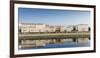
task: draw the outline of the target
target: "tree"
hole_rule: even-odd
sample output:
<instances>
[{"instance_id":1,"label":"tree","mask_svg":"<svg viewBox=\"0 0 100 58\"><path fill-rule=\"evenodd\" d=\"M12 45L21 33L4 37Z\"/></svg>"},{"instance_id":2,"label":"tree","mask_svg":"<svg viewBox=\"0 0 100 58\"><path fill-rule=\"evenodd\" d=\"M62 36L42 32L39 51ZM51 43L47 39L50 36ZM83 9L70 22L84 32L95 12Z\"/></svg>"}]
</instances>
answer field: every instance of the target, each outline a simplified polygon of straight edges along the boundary
<instances>
[{"instance_id":1,"label":"tree","mask_svg":"<svg viewBox=\"0 0 100 58\"><path fill-rule=\"evenodd\" d=\"M88 27L88 31L90 31L90 27Z\"/></svg>"},{"instance_id":2,"label":"tree","mask_svg":"<svg viewBox=\"0 0 100 58\"><path fill-rule=\"evenodd\" d=\"M73 30L73 32L77 31L76 27L74 25L73 28L72 32Z\"/></svg>"}]
</instances>

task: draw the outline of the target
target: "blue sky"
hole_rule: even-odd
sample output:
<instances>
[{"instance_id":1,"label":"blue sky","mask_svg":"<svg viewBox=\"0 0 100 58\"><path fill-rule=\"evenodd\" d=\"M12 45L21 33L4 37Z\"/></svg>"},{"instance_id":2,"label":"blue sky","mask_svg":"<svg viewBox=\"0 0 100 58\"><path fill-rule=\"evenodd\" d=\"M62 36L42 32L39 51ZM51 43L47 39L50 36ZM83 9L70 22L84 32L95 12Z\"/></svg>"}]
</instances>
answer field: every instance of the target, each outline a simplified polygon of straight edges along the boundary
<instances>
[{"instance_id":1,"label":"blue sky","mask_svg":"<svg viewBox=\"0 0 100 58\"><path fill-rule=\"evenodd\" d=\"M51 9L41 9L37 8L39 9L33 8L18 8L18 12L19 16L18 15L19 19L19 22L22 23L43 23L51 25L73 25L82 24L86 24L90 25L90 12L89 11L85 11L73 10L65 10Z\"/></svg>"}]
</instances>

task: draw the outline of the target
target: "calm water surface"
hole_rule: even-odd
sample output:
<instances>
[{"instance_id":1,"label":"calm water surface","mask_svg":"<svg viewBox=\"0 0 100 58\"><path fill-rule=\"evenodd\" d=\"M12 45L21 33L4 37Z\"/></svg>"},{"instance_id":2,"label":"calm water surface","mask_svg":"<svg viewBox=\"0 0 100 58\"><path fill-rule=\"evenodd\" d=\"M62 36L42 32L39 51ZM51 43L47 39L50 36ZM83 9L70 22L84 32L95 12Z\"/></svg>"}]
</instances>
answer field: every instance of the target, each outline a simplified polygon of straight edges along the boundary
<instances>
[{"instance_id":1,"label":"calm water surface","mask_svg":"<svg viewBox=\"0 0 100 58\"><path fill-rule=\"evenodd\" d=\"M81 40L76 41L78 42L73 42L71 38L69 41L68 39L64 39L66 40L62 43L51 43L44 45L46 46L39 47L27 48L21 48L24 49L40 49L53 48L65 48L78 47L89 47L90 45L90 40L87 38L86 42L82 42ZM78 39L80 39L79 37Z\"/></svg>"}]
</instances>

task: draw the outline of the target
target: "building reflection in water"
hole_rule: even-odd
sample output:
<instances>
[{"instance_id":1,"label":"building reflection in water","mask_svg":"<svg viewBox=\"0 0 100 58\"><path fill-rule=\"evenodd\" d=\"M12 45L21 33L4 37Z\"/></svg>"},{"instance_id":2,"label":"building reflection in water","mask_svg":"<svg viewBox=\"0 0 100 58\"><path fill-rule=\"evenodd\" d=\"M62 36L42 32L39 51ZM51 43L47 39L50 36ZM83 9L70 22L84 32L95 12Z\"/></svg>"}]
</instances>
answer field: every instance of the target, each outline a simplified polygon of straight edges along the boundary
<instances>
[{"instance_id":1,"label":"building reflection in water","mask_svg":"<svg viewBox=\"0 0 100 58\"><path fill-rule=\"evenodd\" d=\"M73 38L59 39L49 39L35 40L20 40L19 43L19 49L36 49L49 48L62 48L67 47L65 48L72 47L85 47L90 46L90 37L88 38Z\"/></svg>"}]
</instances>

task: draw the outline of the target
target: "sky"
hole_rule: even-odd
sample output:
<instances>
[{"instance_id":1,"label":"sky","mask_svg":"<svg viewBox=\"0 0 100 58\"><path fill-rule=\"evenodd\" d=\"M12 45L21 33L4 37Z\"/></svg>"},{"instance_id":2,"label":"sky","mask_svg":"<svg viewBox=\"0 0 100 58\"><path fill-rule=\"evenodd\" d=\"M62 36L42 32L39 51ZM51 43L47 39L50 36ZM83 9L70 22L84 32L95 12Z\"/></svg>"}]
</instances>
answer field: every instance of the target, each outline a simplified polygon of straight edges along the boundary
<instances>
[{"instance_id":1,"label":"sky","mask_svg":"<svg viewBox=\"0 0 100 58\"><path fill-rule=\"evenodd\" d=\"M90 11L86 11L72 10L66 10L52 9L46 9L32 8L18 8L18 14L19 22L22 23L42 23L52 25L65 25L63 26L70 25L85 24L91 25L90 24Z\"/></svg>"}]
</instances>

